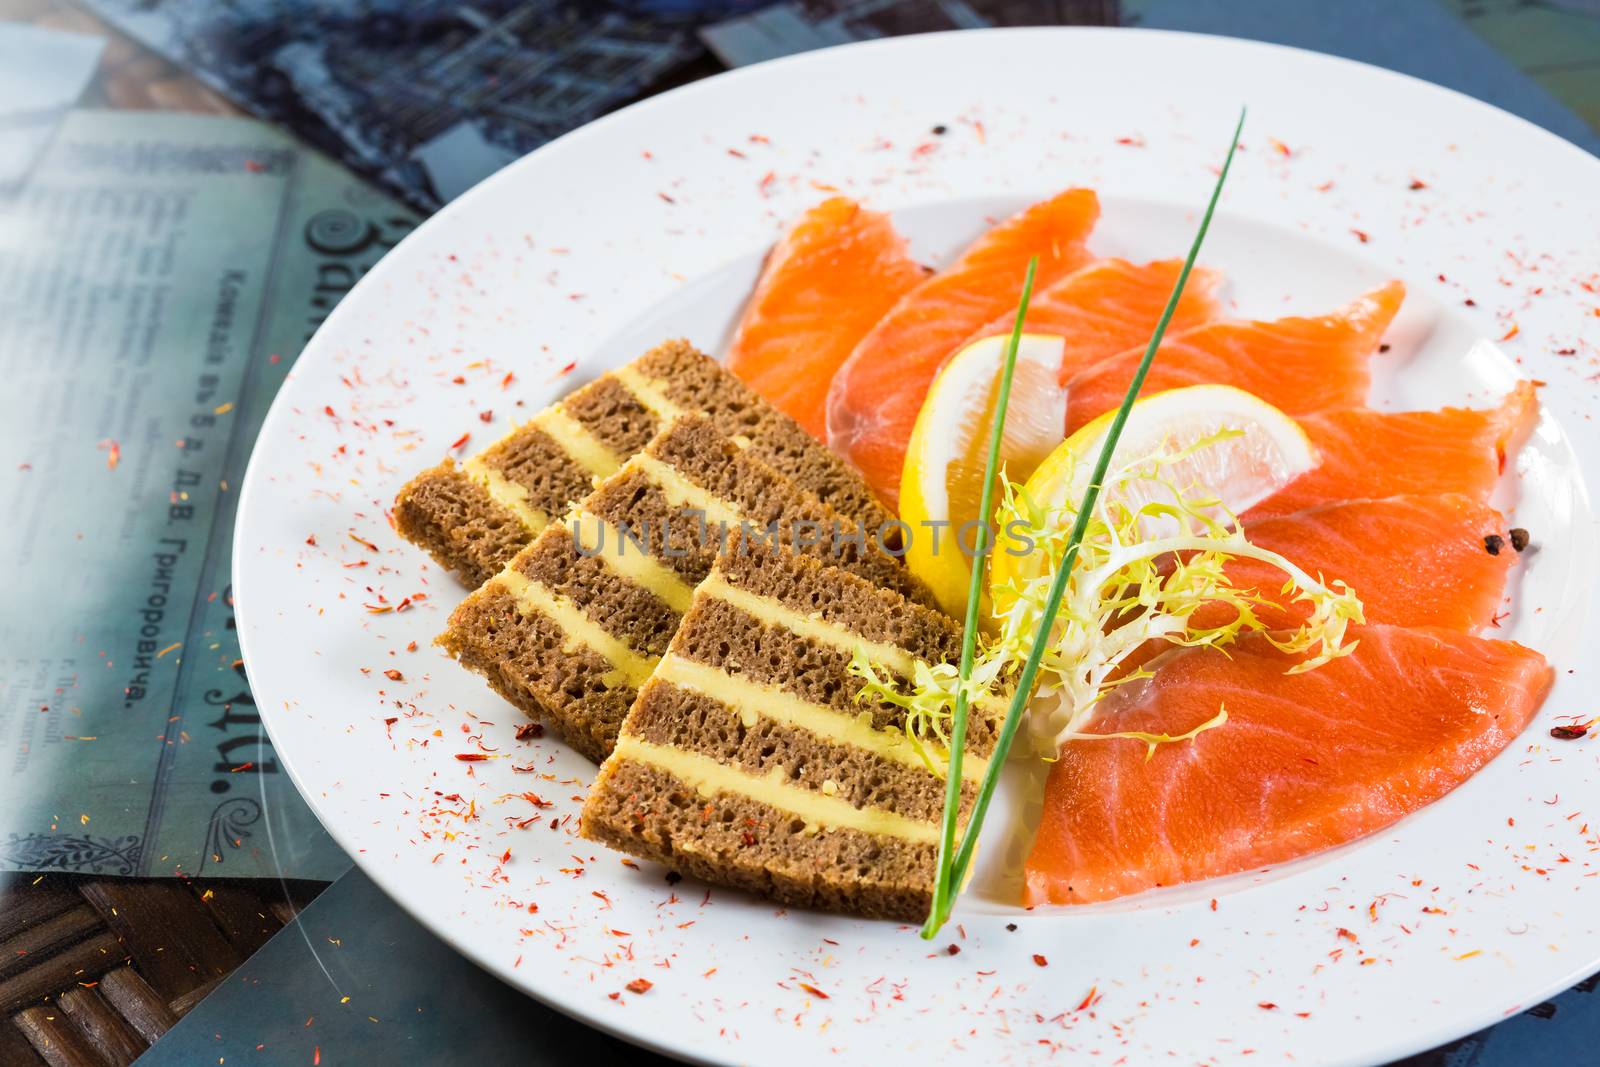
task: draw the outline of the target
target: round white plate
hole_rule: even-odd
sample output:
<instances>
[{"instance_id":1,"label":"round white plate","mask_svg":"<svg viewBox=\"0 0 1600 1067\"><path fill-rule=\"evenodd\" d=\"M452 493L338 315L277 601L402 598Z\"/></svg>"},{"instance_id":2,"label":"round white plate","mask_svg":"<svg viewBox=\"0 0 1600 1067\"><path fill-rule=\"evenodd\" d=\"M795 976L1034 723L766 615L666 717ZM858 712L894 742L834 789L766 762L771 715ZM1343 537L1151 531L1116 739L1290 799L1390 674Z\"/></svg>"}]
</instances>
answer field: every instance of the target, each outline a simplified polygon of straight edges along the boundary
<instances>
[{"instance_id":1,"label":"round white plate","mask_svg":"<svg viewBox=\"0 0 1600 1067\"><path fill-rule=\"evenodd\" d=\"M1600 470L1596 375L1600 340L1600 161L1520 120L1440 88L1339 59L1226 39L1140 31L1018 30L915 37L830 50L723 75L636 105L547 146L455 201L394 251L343 301L300 358L266 422L243 489L233 570L244 659L279 757L333 836L400 905L494 974L584 1021L661 1050L708 1061L1037 1060L1059 1051L1133 1063L1256 1060L1368 1064L1425 1048L1495 1022L1600 967L1595 743L1552 741L1557 716L1592 715L1596 528L1582 471ZM1534 534L1498 632L1543 650L1557 666L1558 685L1528 733L1454 794L1373 838L1284 868L1093 907L1023 912L983 882L934 946L905 927L776 909L735 892L676 883L575 836L573 823L593 768L552 740L515 742L518 714L429 644L464 591L392 532L385 515L399 485L470 431L473 451L572 386L676 334L718 351L768 245L788 219L836 188L892 212L920 255L940 262L995 217L1069 184L1095 187L1105 202L1095 250L1145 259L1182 254L1241 103L1252 112L1204 261L1227 272L1240 315L1326 311L1386 277L1403 277L1412 292L1380 365L1374 403L1425 407L1491 400L1520 375L1542 379L1543 420L1515 466L1515 520ZM992 824L989 859L1006 853L1004 818ZM481 745L511 758L462 762Z\"/></svg>"}]
</instances>

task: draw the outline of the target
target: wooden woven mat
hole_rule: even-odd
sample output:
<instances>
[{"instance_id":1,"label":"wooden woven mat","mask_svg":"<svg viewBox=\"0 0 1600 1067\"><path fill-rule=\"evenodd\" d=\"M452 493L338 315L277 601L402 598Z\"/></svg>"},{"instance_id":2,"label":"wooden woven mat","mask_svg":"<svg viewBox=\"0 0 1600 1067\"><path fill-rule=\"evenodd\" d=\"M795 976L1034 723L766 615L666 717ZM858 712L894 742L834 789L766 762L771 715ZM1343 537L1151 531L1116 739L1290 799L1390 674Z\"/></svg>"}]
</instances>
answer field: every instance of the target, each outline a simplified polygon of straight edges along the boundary
<instances>
[{"instance_id":1,"label":"wooden woven mat","mask_svg":"<svg viewBox=\"0 0 1600 1067\"><path fill-rule=\"evenodd\" d=\"M129 1064L321 891L324 883L263 881L102 879L53 874L0 877L0 1065L79 1067Z\"/></svg>"}]
</instances>

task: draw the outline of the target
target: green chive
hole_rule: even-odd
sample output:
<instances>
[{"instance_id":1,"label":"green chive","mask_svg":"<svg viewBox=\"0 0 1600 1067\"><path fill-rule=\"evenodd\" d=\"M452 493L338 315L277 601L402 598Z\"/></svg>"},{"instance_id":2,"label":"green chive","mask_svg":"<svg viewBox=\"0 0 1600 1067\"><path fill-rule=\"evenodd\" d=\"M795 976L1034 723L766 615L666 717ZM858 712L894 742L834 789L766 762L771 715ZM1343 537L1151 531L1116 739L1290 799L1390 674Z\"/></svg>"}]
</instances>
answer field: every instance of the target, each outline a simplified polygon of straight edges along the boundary
<instances>
[{"instance_id":1,"label":"green chive","mask_svg":"<svg viewBox=\"0 0 1600 1067\"><path fill-rule=\"evenodd\" d=\"M1027 704L1086 529L1119 438L1172 317L1206 235L1229 171L1245 118L1242 108L1229 148L1201 222L1172 293L1106 437L1069 536L1068 545L1049 591L1040 625L1021 674L959 848L947 870L942 841L933 913L923 928L923 937L932 937L948 918L954 899L950 893L938 893L940 886L960 885L971 859L986 812ZM965 731L964 701L959 700L953 730ZM950 794L947 783L946 824L952 824ZM962 679L968 678L970 663L964 654Z\"/></svg>"},{"instance_id":2,"label":"green chive","mask_svg":"<svg viewBox=\"0 0 1600 1067\"><path fill-rule=\"evenodd\" d=\"M970 576L959 670L959 683L953 712L946 779L946 794L936 864L936 876L929 918L922 931L923 938L932 938L938 932L941 910L947 914L953 893L948 876L955 837L963 781L961 773L968 722L967 684L973 671L982 595L985 556L989 546L989 524L1005 420L1025 316L1031 298L1038 261L1037 255L1028 262L1017 312L1005 353L989 441L979 508L980 525L976 536Z\"/></svg>"}]
</instances>

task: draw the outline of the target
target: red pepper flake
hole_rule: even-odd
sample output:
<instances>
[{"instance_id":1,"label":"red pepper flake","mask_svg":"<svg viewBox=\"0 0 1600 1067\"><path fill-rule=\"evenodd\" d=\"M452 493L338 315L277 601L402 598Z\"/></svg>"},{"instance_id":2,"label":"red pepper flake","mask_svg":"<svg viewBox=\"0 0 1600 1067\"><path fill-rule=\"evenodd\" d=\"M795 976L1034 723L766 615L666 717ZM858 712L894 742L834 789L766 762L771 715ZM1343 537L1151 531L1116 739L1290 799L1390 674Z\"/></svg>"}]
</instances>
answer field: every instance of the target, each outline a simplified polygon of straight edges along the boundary
<instances>
[{"instance_id":1,"label":"red pepper flake","mask_svg":"<svg viewBox=\"0 0 1600 1067\"><path fill-rule=\"evenodd\" d=\"M577 361L570 361L554 373L547 381L554 381L564 377L570 374L577 368Z\"/></svg>"},{"instance_id":2,"label":"red pepper flake","mask_svg":"<svg viewBox=\"0 0 1600 1067\"><path fill-rule=\"evenodd\" d=\"M314 1046L313 1061L313 1067L317 1067L321 1063L320 1050L320 1045Z\"/></svg>"},{"instance_id":3,"label":"red pepper flake","mask_svg":"<svg viewBox=\"0 0 1600 1067\"><path fill-rule=\"evenodd\" d=\"M379 551L378 547L373 543L359 536L353 531L348 531L348 537L352 540L364 546L370 551L375 553Z\"/></svg>"},{"instance_id":4,"label":"red pepper flake","mask_svg":"<svg viewBox=\"0 0 1600 1067\"><path fill-rule=\"evenodd\" d=\"M500 859L500 863L503 864L507 863L511 858L511 852L509 848L507 848Z\"/></svg>"},{"instance_id":5,"label":"red pepper flake","mask_svg":"<svg viewBox=\"0 0 1600 1067\"><path fill-rule=\"evenodd\" d=\"M956 944L952 943L947 946L947 955L953 956L958 955L962 949Z\"/></svg>"},{"instance_id":6,"label":"red pepper flake","mask_svg":"<svg viewBox=\"0 0 1600 1067\"><path fill-rule=\"evenodd\" d=\"M1418 191L1427 188L1427 184L1423 181L1416 178L1412 178L1409 184L1409 189L1413 191Z\"/></svg>"},{"instance_id":7,"label":"red pepper flake","mask_svg":"<svg viewBox=\"0 0 1600 1067\"><path fill-rule=\"evenodd\" d=\"M658 197L667 204L676 204L675 199L665 192L663 191L658 192Z\"/></svg>"},{"instance_id":8,"label":"red pepper flake","mask_svg":"<svg viewBox=\"0 0 1600 1067\"><path fill-rule=\"evenodd\" d=\"M1048 960L1044 955L1038 954L1033 954L1032 958L1034 963L1040 967L1044 967L1048 966Z\"/></svg>"},{"instance_id":9,"label":"red pepper flake","mask_svg":"<svg viewBox=\"0 0 1600 1067\"><path fill-rule=\"evenodd\" d=\"M305 544L312 547L317 547L316 535L312 534L305 539Z\"/></svg>"},{"instance_id":10,"label":"red pepper flake","mask_svg":"<svg viewBox=\"0 0 1600 1067\"><path fill-rule=\"evenodd\" d=\"M1211 911L1216 912L1218 908L1218 902L1216 898L1211 898L1209 905Z\"/></svg>"},{"instance_id":11,"label":"red pepper flake","mask_svg":"<svg viewBox=\"0 0 1600 1067\"><path fill-rule=\"evenodd\" d=\"M454 758L459 761L466 762L474 762L483 761L489 758L485 753L457 753Z\"/></svg>"},{"instance_id":12,"label":"red pepper flake","mask_svg":"<svg viewBox=\"0 0 1600 1067\"><path fill-rule=\"evenodd\" d=\"M828 995L816 987L804 981L798 983L801 989L813 996L819 999L825 1000L830 999Z\"/></svg>"},{"instance_id":13,"label":"red pepper flake","mask_svg":"<svg viewBox=\"0 0 1600 1067\"><path fill-rule=\"evenodd\" d=\"M1280 155L1286 158L1292 157L1293 153L1291 149L1284 143L1273 138L1268 137L1268 144Z\"/></svg>"},{"instance_id":14,"label":"red pepper flake","mask_svg":"<svg viewBox=\"0 0 1600 1067\"><path fill-rule=\"evenodd\" d=\"M383 671L384 676L393 681L399 682L404 680L403 675L399 670L391 668Z\"/></svg>"},{"instance_id":15,"label":"red pepper flake","mask_svg":"<svg viewBox=\"0 0 1600 1067\"><path fill-rule=\"evenodd\" d=\"M1097 986L1092 985L1087 993L1074 1010L1075 1011L1083 1011L1089 1008L1097 1002L1100 998L1097 992Z\"/></svg>"},{"instance_id":16,"label":"red pepper flake","mask_svg":"<svg viewBox=\"0 0 1600 1067\"><path fill-rule=\"evenodd\" d=\"M451 380L453 384L464 385L466 381L465 377L462 375L456 375Z\"/></svg>"},{"instance_id":17,"label":"red pepper flake","mask_svg":"<svg viewBox=\"0 0 1600 1067\"><path fill-rule=\"evenodd\" d=\"M115 470L120 462L121 452L120 444L116 440L106 439L98 443L97 448L107 452L107 458L106 462L108 470Z\"/></svg>"},{"instance_id":18,"label":"red pepper flake","mask_svg":"<svg viewBox=\"0 0 1600 1067\"><path fill-rule=\"evenodd\" d=\"M776 180L776 175L774 171L768 170L758 183L758 191L763 195L767 195L769 189Z\"/></svg>"},{"instance_id":19,"label":"red pepper flake","mask_svg":"<svg viewBox=\"0 0 1600 1067\"><path fill-rule=\"evenodd\" d=\"M480 421L487 423L491 422L493 418L493 409L486 409L479 413L479 417Z\"/></svg>"},{"instance_id":20,"label":"red pepper flake","mask_svg":"<svg viewBox=\"0 0 1600 1067\"><path fill-rule=\"evenodd\" d=\"M1258 1008L1269 1011L1277 1010L1278 1006L1273 1002L1267 1001L1258 1002Z\"/></svg>"},{"instance_id":21,"label":"red pepper flake","mask_svg":"<svg viewBox=\"0 0 1600 1067\"><path fill-rule=\"evenodd\" d=\"M641 995L647 992L654 986L650 980L642 978L637 978L628 983L625 987L627 991L636 995Z\"/></svg>"},{"instance_id":22,"label":"red pepper flake","mask_svg":"<svg viewBox=\"0 0 1600 1067\"><path fill-rule=\"evenodd\" d=\"M1554 738L1562 740L1574 740L1584 738L1593 722L1585 724L1558 725L1550 728L1550 735Z\"/></svg>"},{"instance_id":23,"label":"red pepper flake","mask_svg":"<svg viewBox=\"0 0 1600 1067\"><path fill-rule=\"evenodd\" d=\"M388 717L383 720L386 728L386 735L392 738L392 726L398 722L398 717Z\"/></svg>"},{"instance_id":24,"label":"red pepper flake","mask_svg":"<svg viewBox=\"0 0 1600 1067\"><path fill-rule=\"evenodd\" d=\"M1370 240L1370 235L1366 232L1360 229L1352 228L1351 233L1358 239L1360 243L1367 244Z\"/></svg>"},{"instance_id":25,"label":"red pepper flake","mask_svg":"<svg viewBox=\"0 0 1600 1067\"><path fill-rule=\"evenodd\" d=\"M542 737L544 732L542 724L535 722L529 722L518 726L515 731L515 739L519 741Z\"/></svg>"},{"instance_id":26,"label":"red pepper flake","mask_svg":"<svg viewBox=\"0 0 1600 1067\"><path fill-rule=\"evenodd\" d=\"M507 372L501 382L502 389L510 388L509 387L515 379L514 372Z\"/></svg>"},{"instance_id":27,"label":"red pepper flake","mask_svg":"<svg viewBox=\"0 0 1600 1067\"><path fill-rule=\"evenodd\" d=\"M1353 942L1357 942L1357 937L1353 932L1348 929L1343 927L1336 928L1336 937L1344 939Z\"/></svg>"},{"instance_id":28,"label":"red pepper flake","mask_svg":"<svg viewBox=\"0 0 1600 1067\"><path fill-rule=\"evenodd\" d=\"M406 651L411 652L417 651L418 646L416 641L412 639L406 646Z\"/></svg>"},{"instance_id":29,"label":"red pepper flake","mask_svg":"<svg viewBox=\"0 0 1600 1067\"><path fill-rule=\"evenodd\" d=\"M458 450L464 447L470 439L471 435L470 431L464 434L449 446L450 450Z\"/></svg>"},{"instance_id":30,"label":"red pepper flake","mask_svg":"<svg viewBox=\"0 0 1600 1067\"><path fill-rule=\"evenodd\" d=\"M1502 342L1508 341L1517 336L1520 331L1519 325L1513 322L1507 331L1498 339Z\"/></svg>"},{"instance_id":31,"label":"red pepper flake","mask_svg":"<svg viewBox=\"0 0 1600 1067\"><path fill-rule=\"evenodd\" d=\"M748 158L743 152L735 148L730 147L725 150L729 156L740 159L744 159Z\"/></svg>"},{"instance_id":32,"label":"red pepper flake","mask_svg":"<svg viewBox=\"0 0 1600 1067\"><path fill-rule=\"evenodd\" d=\"M1145 141L1142 136L1124 136L1116 139L1116 143L1120 145L1134 147L1145 147Z\"/></svg>"}]
</instances>

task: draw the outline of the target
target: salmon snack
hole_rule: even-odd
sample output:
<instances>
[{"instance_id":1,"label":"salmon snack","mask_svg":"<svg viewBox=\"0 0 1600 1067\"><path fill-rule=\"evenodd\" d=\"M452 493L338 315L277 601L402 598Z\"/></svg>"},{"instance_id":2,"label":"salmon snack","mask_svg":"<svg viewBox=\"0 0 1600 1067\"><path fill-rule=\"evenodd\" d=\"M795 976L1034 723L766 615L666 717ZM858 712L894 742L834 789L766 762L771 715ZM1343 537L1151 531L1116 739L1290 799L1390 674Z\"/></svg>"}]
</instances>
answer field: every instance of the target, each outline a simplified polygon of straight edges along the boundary
<instances>
[{"instance_id":1,"label":"salmon snack","mask_svg":"<svg viewBox=\"0 0 1600 1067\"><path fill-rule=\"evenodd\" d=\"M1494 408L1480 409L1449 407L1433 411L1385 412L1359 407L1314 413L1298 419L1319 455L1319 464L1246 514L1245 520L1284 513L1343 499L1422 493L1458 493L1482 502L1487 500L1509 459L1538 418L1534 383L1523 380Z\"/></svg>"},{"instance_id":2,"label":"salmon snack","mask_svg":"<svg viewBox=\"0 0 1600 1067\"><path fill-rule=\"evenodd\" d=\"M1038 834L1026 864L1026 905L1086 903L1285 862L1371 834L1446 794L1491 760L1528 724L1552 683L1552 671L1540 654L1512 642L1488 640L1440 629L1370 626L1354 631L1355 651L1305 673L1285 674L1292 661L1257 632L1222 651L1190 648L1164 656L1153 677L1112 690L1091 729L1096 734L1137 731L1180 736L1227 709L1227 722L1180 745L1164 745L1151 752L1136 738L1069 741L1049 776Z\"/></svg>"},{"instance_id":3,"label":"salmon snack","mask_svg":"<svg viewBox=\"0 0 1600 1067\"><path fill-rule=\"evenodd\" d=\"M865 209L847 197L834 197L807 211L772 250L743 313L727 357L728 369L819 440L825 438L825 402L833 375L862 338L897 302L929 273L908 254L905 239L897 233L887 215Z\"/></svg>"},{"instance_id":4,"label":"salmon snack","mask_svg":"<svg viewBox=\"0 0 1600 1067\"><path fill-rule=\"evenodd\" d=\"M1404 284L1393 280L1332 314L1314 317L1292 317L1271 321L1221 321L1165 337L1142 388L1142 395L1198 384L1226 384L1245 390L1292 415L1365 405L1369 383L1368 362L1404 298ZM1142 344L1090 366L1068 380L1067 434L1119 405L1145 352Z\"/></svg>"},{"instance_id":5,"label":"salmon snack","mask_svg":"<svg viewBox=\"0 0 1600 1067\"><path fill-rule=\"evenodd\" d=\"M893 508L897 501L906 445L925 394L938 369L966 338L1016 307L1020 285L1030 259L1039 257L1035 287L1047 287L1092 259L1084 244L1099 215L1098 197L1088 189L1069 189L1004 221L974 242L952 265L907 292L861 340L832 379L827 398L828 445L852 462L879 496Z\"/></svg>"}]
</instances>

